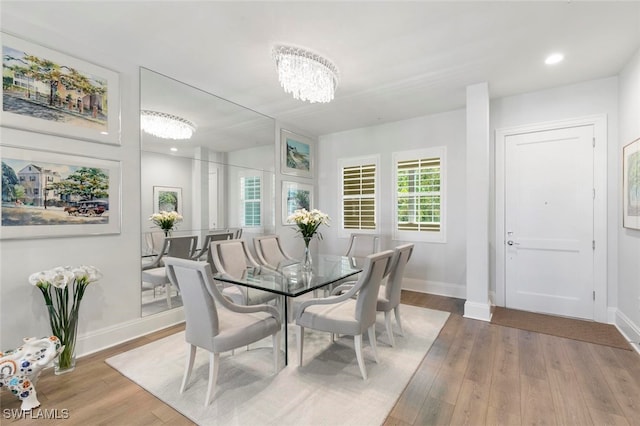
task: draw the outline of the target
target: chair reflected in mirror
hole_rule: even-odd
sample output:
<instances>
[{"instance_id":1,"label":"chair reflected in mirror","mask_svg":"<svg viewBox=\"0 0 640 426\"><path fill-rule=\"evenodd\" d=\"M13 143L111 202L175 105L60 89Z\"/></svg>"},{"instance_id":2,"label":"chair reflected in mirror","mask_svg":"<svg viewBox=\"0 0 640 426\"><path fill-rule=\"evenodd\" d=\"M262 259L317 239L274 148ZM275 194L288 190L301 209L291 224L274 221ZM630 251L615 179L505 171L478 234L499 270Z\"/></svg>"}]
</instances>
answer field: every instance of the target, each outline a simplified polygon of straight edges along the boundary
<instances>
[{"instance_id":1,"label":"chair reflected in mirror","mask_svg":"<svg viewBox=\"0 0 640 426\"><path fill-rule=\"evenodd\" d=\"M197 236L182 236L178 237L166 237L158 254L154 258L149 261L143 261L141 278L142 280L142 290L152 289L155 300L156 290L159 287L164 287L168 308L172 308L172 287L167 275L163 260L164 257L173 257L186 259L190 259L196 250L198 238Z\"/></svg>"},{"instance_id":2,"label":"chair reflected in mirror","mask_svg":"<svg viewBox=\"0 0 640 426\"><path fill-rule=\"evenodd\" d=\"M204 241L199 251L198 249L192 258L194 260L207 260L211 263L210 259L209 252L210 245L212 241L220 241L233 239L235 234L233 232L223 231L215 231L206 235Z\"/></svg>"}]
</instances>

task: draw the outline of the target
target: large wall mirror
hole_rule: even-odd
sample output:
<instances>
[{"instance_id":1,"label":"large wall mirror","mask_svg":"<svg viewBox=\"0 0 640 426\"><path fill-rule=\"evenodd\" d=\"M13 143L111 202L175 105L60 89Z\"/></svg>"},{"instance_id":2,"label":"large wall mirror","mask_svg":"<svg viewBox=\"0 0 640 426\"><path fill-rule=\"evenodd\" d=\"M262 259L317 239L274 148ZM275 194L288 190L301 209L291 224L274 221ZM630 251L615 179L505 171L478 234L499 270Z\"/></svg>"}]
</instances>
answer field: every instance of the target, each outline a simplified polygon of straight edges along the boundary
<instances>
[{"instance_id":1,"label":"large wall mirror","mask_svg":"<svg viewBox=\"0 0 640 426\"><path fill-rule=\"evenodd\" d=\"M194 124L196 129L191 138L178 140L162 138L141 130L141 238L142 256L141 315L145 316L182 306L182 302L176 289L161 283L162 279L153 280L153 263L163 250L166 234L149 219L152 215L161 211L175 211L182 216L182 221L169 233L169 237L197 236L196 250L200 250L207 236L214 233L231 232L252 243L254 236L275 232L275 120L271 118L151 70L140 68L141 111L152 111L181 118Z\"/></svg>"}]
</instances>

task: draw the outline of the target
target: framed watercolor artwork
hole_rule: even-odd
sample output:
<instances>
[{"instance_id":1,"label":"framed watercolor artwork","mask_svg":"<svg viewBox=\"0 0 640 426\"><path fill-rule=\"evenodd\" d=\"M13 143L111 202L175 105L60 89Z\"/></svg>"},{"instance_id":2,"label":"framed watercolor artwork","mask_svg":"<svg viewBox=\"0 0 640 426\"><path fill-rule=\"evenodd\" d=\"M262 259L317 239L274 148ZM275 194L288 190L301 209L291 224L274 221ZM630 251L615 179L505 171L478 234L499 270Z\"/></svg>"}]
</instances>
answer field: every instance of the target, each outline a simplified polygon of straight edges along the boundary
<instances>
[{"instance_id":1,"label":"framed watercolor artwork","mask_svg":"<svg viewBox=\"0 0 640 426\"><path fill-rule=\"evenodd\" d=\"M3 126L96 142L120 145L120 112L119 73L5 33L0 33L3 57L3 89L0 112L0 118Z\"/></svg>"},{"instance_id":2,"label":"framed watercolor artwork","mask_svg":"<svg viewBox=\"0 0 640 426\"><path fill-rule=\"evenodd\" d=\"M314 158L314 144L312 140L283 129L281 129L281 172L284 174L309 178L313 178Z\"/></svg>"},{"instance_id":3,"label":"framed watercolor artwork","mask_svg":"<svg viewBox=\"0 0 640 426\"><path fill-rule=\"evenodd\" d=\"M47 151L6 146L0 146L0 158L2 162L2 206L0 210L0 239L39 238L69 236L81 236L120 233L120 163L116 161Z\"/></svg>"},{"instance_id":4,"label":"framed watercolor artwork","mask_svg":"<svg viewBox=\"0 0 640 426\"><path fill-rule=\"evenodd\" d=\"M293 225L293 223L288 223L287 218L297 210L303 208L309 211L313 209L313 186L296 182L284 181L282 183L282 223L285 225Z\"/></svg>"},{"instance_id":5,"label":"framed watercolor artwork","mask_svg":"<svg viewBox=\"0 0 640 426\"><path fill-rule=\"evenodd\" d=\"M623 147L623 226L626 228L640 230L640 138Z\"/></svg>"},{"instance_id":6,"label":"framed watercolor artwork","mask_svg":"<svg viewBox=\"0 0 640 426\"><path fill-rule=\"evenodd\" d=\"M162 211L168 212L175 211L181 215L184 214L182 207L182 189L178 187L153 186L154 213L158 213Z\"/></svg>"}]
</instances>

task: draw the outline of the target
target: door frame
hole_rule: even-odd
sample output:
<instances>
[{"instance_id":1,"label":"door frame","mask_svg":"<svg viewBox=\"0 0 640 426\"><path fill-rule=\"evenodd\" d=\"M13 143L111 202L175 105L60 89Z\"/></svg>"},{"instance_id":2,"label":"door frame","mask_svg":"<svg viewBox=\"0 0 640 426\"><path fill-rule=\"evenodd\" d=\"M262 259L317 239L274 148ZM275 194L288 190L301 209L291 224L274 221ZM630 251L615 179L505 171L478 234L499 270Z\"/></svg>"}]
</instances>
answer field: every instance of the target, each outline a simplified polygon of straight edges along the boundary
<instances>
[{"instance_id":1,"label":"door frame","mask_svg":"<svg viewBox=\"0 0 640 426\"><path fill-rule=\"evenodd\" d=\"M595 294L593 320L600 322L607 323L607 292L608 288L607 279L607 116L603 114L572 119L539 123L507 128L496 129L495 134L495 251L496 305L504 307L506 303L506 273L505 224L506 217L505 204L505 158L506 138L515 135L580 126L593 125L595 141L594 156L594 237L596 246L594 252L594 286Z\"/></svg>"}]
</instances>

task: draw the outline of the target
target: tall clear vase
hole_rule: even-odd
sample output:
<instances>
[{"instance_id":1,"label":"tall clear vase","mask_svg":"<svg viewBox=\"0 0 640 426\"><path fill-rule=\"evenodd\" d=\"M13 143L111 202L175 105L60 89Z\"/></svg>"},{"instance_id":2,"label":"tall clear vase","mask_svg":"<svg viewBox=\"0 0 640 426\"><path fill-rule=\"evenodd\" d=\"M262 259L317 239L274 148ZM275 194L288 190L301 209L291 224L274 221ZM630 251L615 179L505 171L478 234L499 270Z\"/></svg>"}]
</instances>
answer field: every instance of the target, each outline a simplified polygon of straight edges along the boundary
<instances>
[{"instance_id":1,"label":"tall clear vase","mask_svg":"<svg viewBox=\"0 0 640 426\"><path fill-rule=\"evenodd\" d=\"M309 245L311 240L311 238L306 238L304 239L305 245L304 257L303 259L302 266L302 270L305 272L311 272L312 270L312 258Z\"/></svg>"},{"instance_id":2,"label":"tall clear vase","mask_svg":"<svg viewBox=\"0 0 640 426\"><path fill-rule=\"evenodd\" d=\"M75 352L77 329L78 322L77 319L77 312L73 311L67 318L67 321L55 322L59 326L52 330L54 335L59 338L61 343L65 347L54 361L54 371L55 375L61 375L72 371L75 369L76 361L76 356ZM60 318L60 314L56 314L54 307L50 305L48 307L50 316L55 315L53 318Z\"/></svg>"}]
</instances>

